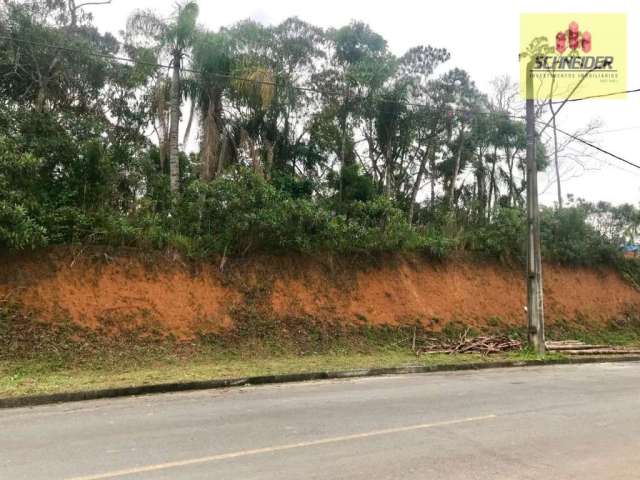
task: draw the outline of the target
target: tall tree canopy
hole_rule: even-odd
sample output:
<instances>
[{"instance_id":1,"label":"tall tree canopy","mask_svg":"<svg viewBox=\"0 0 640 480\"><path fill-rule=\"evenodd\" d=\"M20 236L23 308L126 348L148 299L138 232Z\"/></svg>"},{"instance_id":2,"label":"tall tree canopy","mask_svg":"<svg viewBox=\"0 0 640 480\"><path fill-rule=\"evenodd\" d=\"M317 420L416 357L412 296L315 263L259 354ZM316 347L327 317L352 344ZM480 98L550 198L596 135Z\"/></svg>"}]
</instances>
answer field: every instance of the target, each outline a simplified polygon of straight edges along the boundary
<instances>
[{"instance_id":1,"label":"tall tree canopy","mask_svg":"<svg viewBox=\"0 0 640 480\"><path fill-rule=\"evenodd\" d=\"M357 20L340 28L323 29L294 17L272 26L248 20L213 31L198 24L199 7L195 1L181 1L166 19L153 11L138 11L129 17L123 37L97 31L82 3L69 0L7 1L0 8L0 245L21 246L80 240L130 242L139 237L155 245L197 245L204 251L250 250L258 245L309 247L314 242L333 248L349 248L432 242L436 231L459 232L494 224L519 226L526 183L524 161L526 141L512 82L506 77L497 78L492 92L482 93L465 70L446 67L451 55L445 48L419 44L397 55L382 36ZM637 236L637 210L580 204L586 220L614 225L605 234L618 240ZM538 169L547 168L546 150L539 148ZM116 8L104 0L99 8Z\"/></svg>"}]
</instances>

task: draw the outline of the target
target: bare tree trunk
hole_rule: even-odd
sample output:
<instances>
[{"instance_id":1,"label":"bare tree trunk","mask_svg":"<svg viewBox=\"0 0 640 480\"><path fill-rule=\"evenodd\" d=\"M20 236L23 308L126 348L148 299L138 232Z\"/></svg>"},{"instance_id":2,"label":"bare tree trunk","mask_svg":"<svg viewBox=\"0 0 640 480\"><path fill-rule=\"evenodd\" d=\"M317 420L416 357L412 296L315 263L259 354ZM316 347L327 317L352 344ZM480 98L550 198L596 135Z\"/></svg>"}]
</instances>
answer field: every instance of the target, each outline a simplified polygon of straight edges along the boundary
<instances>
[{"instance_id":1,"label":"bare tree trunk","mask_svg":"<svg viewBox=\"0 0 640 480\"><path fill-rule=\"evenodd\" d=\"M45 108L45 103L46 97L45 90L44 86L40 85L38 90L35 107L36 107L36 111L41 113L44 112Z\"/></svg>"},{"instance_id":2,"label":"bare tree trunk","mask_svg":"<svg viewBox=\"0 0 640 480\"><path fill-rule=\"evenodd\" d=\"M436 182L435 169L436 165L435 160L435 156L433 154L429 160L430 168L430 205L433 209L435 202L435 188Z\"/></svg>"},{"instance_id":3,"label":"bare tree trunk","mask_svg":"<svg viewBox=\"0 0 640 480\"><path fill-rule=\"evenodd\" d=\"M221 150L219 158L217 163L216 170L216 177L222 174L227 158L227 150L229 141L224 131L221 134Z\"/></svg>"},{"instance_id":4,"label":"bare tree trunk","mask_svg":"<svg viewBox=\"0 0 640 480\"><path fill-rule=\"evenodd\" d=\"M166 167L168 148L168 133L167 124L164 112L160 109L160 113L158 116L159 130L155 129L158 137L159 158L160 164L160 171L162 174L166 173Z\"/></svg>"},{"instance_id":5,"label":"bare tree trunk","mask_svg":"<svg viewBox=\"0 0 640 480\"><path fill-rule=\"evenodd\" d=\"M170 187L172 192L177 192L179 188L179 152L178 148L179 140L180 93L180 69L181 55L177 50L173 56L173 66L171 86L171 100L170 121L169 144Z\"/></svg>"},{"instance_id":6,"label":"bare tree trunk","mask_svg":"<svg viewBox=\"0 0 640 480\"><path fill-rule=\"evenodd\" d=\"M494 148L493 162L491 172L490 178L489 193L487 201L487 220L490 220L491 216L492 204L492 198L494 197L494 193L497 189L495 177L496 166L498 161L497 152L497 148ZM495 200L492 207L495 208Z\"/></svg>"},{"instance_id":7,"label":"bare tree trunk","mask_svg":"<svg viewBox=\"0 0 640 480\"><path fill-rule=\"evenodd\" d=\"M250 136L248 132L244 128L241 131L241 144L248 150L248 154L254 173L263 176L263 172L260 163L260 149L256 146L256 142Z\"/></svg>"},{"instance_id":8,"label":"bare tree trunk","mask_svg":"<svg viewBox=\"0 0 640 480\"><path fill-rule=\"evenodd\" d=\"M35 107L38 112L44 112L47 106L46 105L47 93L48 85L51 79L55 74L55 70L59 63L59 59L58 55L56 55L49 66L46 75L44 75L41 73L39 68L37 68L38 82L38 90Z\"/></svg>"},{"instance_id":9,"label":"bare tree trunk","mask_svg":"<svg viewBox=\"0 0 640 480\"><path fill-rule=\"evenodd\" d=\"M203 136L201 148L201 163L202 171L201 176L203 180L207 181L211 179L217 171L217 164L219 160L218 156L219 150L219 134L214 112L214 105L210 101L205 118L203 120Z\"/></svg>"},{"instance_id":10,"label":"bare tree trunk","mask_svg":"<svg viewBox=\"0 0 640 480\"><path fill-rule=\"evenodd\" d=\"M347 109L349 101L349 90L347 87L345 94L343 108L343 112L341 112L339 123L341 132L341 141L340 154L343 167L352 161L347 154L347 138L348 116L348 111Z\"/></svg>"},{"instance_id":11,"label":"bare tree trunk","mask_svg":"<svg viewBox=\"0 0 640 480\"><path fill-rule=\"evenodd\" d=\"M494 196L493 203L494 209L499 203L499 191L497 182L494 178Z\"/></svg>"},{"instance_id":12,"label":"bare tree trunk","mask_svg":"<svg viewBox=\"0 0 640 480\"><path fill-rule=\"evenodd\" d=\"M392 177L391 166L391 144L390 141L385 150L385 172L384 193L387 198L391 199L391 181Z\"/></svg>"},{"instance_id":13,"label":"bare tree trunk","mask_svg":"<svg viewBox=\"0 0 640 480\"><path fill-rule=\"evenodd\" d=\"M344 96L343 112L341 112L339 122L341 135L340 156L341 166L340 164L339 186L339 197L341 202L344 201L344 184L343 186L344 178L344 168L347 166L348 162L346 150L347 150L347 108L346 110L348 99L348 88Z\"/></svg>"},{"instance_id":14,"label":"bare tree trunk","mask_svg":"<svg viewBox=\"0 0 640 480\"><path fill-rule=\"evenodd\" d=\"M549 100L549 106L551 111L552 117L552 122L554 145L554 158L556 178L557 187L558 207L561 210L563 207L561 183L558 154L558 141L557 136L556 115L551 98Z\"/></svg>"},{"instance_id":15,"label":"bare tree trunk","mask_svg":"<svg viewBox=\"0 0 640 480\"><path fill-rule=\"evenodd\" d=\"M464 128L462 128L460 132L460 143L458 151L456 156L456 160L452 176L448 200L449 210L453 208L455 198L455 188L460 167L462 151L464 143Z\"/></svg>"},{"instance_id":16,"label":"bare tree trunk","mask_svg":"<svg viewBox=\"0 0 640 480\"><path fill-rule=\"evenodd\" d=\"M273 164L274 158L274 144L268 141L265 141L266 147L265 145L266 151L266 157L265 174L266 178L270 178L270 175ZM294 171L295 174L295 168Z\"/></svg>"},{"instance_id":17,"label":"bare tree trunk","mask_svg":"<svg viewBox=\"0 0 640 480\"><path fill-rule=\"evenodd\" d=\"M196 102L192 99L191 103L189 115L187 124L185 132L183 139L183 148L185 148L190 136L193 120L195 116L195 110Z\"/></svg>"},{"instance_id":18,"label":"bare tree trunk","mask_svg":"<svg viewBox=\"0 0 640 480\"><path fill-rule=\"evenodd\" d=\"M484 165L482 162L482 156L480 155L477 162L476 173L476 187L477 211L477 215L478 219L483 220L486 218L487 205L488 201L487 195L486 180L486 173Z\"/></svg>"},{"instance_id":19,"label":"bare tree trunk","mask_svg":"<svg viewBox=\"0 0 640 480\"><path fill-rule=\"evenodd\" d=\"M256 174L263 176L263 174L260 163L260 152L259 148L256 148L255 142L251 139L249 144L250 148L250 153L252 164L253 169Z\"/></svg>"},{"instance_id":20,"label":"bare tree trunk","mask_svg":"<svg viewBox=\"0 0 640 480\"><path fill-rule=\"evenodd\" d=\"M505 149L505 156L507 163L509 177L508 182L509 182L508 189L508 203L509 207L513 207L513 198L514 194L513 189L514 185L513 180L513 166L514 160L511 156L510 150L507 146Z\"/></svg>"},{"instance_id":21,"label":"bare tree trunk","mask_svg":"<svg viewBox=\"0 0 640 480\"><path fill-rule=\"evenodd\" d=\"M419 170L411 192L411 199L409 209L409 214L408 219L410 224L413 222L414 210L417 194L420 188L422 181L422 179L426 171L426 164L430 155L430 150L431 149L427 148L421 159Z\"/></svg>"}]
</instances>

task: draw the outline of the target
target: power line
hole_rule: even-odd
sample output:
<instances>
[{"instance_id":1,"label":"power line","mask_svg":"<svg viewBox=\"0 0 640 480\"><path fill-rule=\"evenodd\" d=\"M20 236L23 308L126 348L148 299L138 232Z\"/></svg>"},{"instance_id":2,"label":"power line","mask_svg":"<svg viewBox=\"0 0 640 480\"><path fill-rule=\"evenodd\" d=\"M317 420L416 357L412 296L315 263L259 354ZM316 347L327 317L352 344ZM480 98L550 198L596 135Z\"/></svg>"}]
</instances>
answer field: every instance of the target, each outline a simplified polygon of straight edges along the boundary
<instances>
[{"instance_id":1,"label":"power line","mask_svg":"<svg viewBox=\"0 0 640 480\"><path fill-rule=\"evenodd\" d=\"M599 163L625 173L629 175L640 176L640 171L632 168L628 168L620 162L615 162L603 156L594 154L587 154L586 155L584 151L580 151L570 146L566 147L572 155L579 156L586 156L591 159ZM584 171L595 170L587 167L578 161L573 158L573 162L579 165Z\"/></svg>"},{"instance_id":2,"label":"power line","mask_svg":"<svg viewBox=\"0 0 640 480\"><path fill-rule=\"evenodd\" d=\"M109 60L144 65L157 68L172 69L171 65L164 64L157 62L151 62L98 52L94 50L73 48L55 44L50 44L17 38L7 35L0 35L0 39L10 40L19 43L23 43L46 48L51 48L72 53L82 53ZM501 115L511 118L522 120L524 117L503 112L474 110L470 109L451 108L438 110L443 113L459 113L475 115ZM627 164L640 169L640 165L636 164L592 144L574 135L560 129L556 127L557 131ZM225 78L230 80L251 82L264 85L276 86L277 82L273 81L250 78L226 74L208 72L205 74L221 78ZM341 92L294 85L288 85L294 89L326 95L345 96L345 92ZM431 105L387 99L379 96L376 100L383 102L422 108L431 108ZM640 92L640 88L623 92L616 92L600 95L575 99L568 99L563 102L577 101L629 93ZM203 74L206 72L185 67L181 67L181 71L197 74ZM539 121L536 123L544 123Z\"/></svg>"},{"instance_id":3,"label":"power line","mask_svg":"<svg viewBox=\"0 0 640 480\"><path fill-rule=\"evenodd\" d=\"M608 130L598 130L592 133L598 135L621 132L640 129L640 126L628 126L630 127L626 127Z\"/></svg>"},{"instance_id":4,"label":"power line","mask_svg":"<svg viewBox=\"0 0 640 480\"><path fill-rule=\"evenodd\" d=\"M116 55L98 52L94 50L73 48L61 45L16 38L10 35L0 35L0 39L10 40L19 43L23 43L41 47L65 51L72 53L81 53L110 60L148 66L158 68L171 69L172 65L129 58ZM206 75L237 81L250 82L261 85L278 86L277 81L272 81L238 76L234 75L211 72L206 72ZM640 88L583 97L549 102L553 104L566 103L640 92ZM514 115L507 112L487 111L455 108L444 111L451 112L486 115L501 115L516 119L523 120L523 116ZM345 91L325 90L295 85L288 85L289 87L297 90L333 96L345 96ZM430 105L405 101L400 101L379 97L375 100L382 102L429 109ZM205 72L182 66L180 71L197 74L205 74Z\"/></svg>"},{"instance_id":5,"label":"power line","mask_svg":"<svg viewBox=\"0 0 640 480\"><path fill-rule=\"evenodd\" d=\"M563 130L559 128L556 128L557 131L575 140L603 153L627 164L636 168L640 169L640 164L637 164L623 158L611 152L589 142L577 136ZM544 123L539 121L536 123Z\"/></svg>"},{"instance_id":6,"label":"power line","mask_svg":"<svg viewBox=\"0 0 640 480\"><path fill-rule=\"evenodd\" d=\"M587 78L589 74L598 69L598 67L594 67L586 72L576 84L569 93L565 99L560 102L560 105L555 112L553 108L553 103L549 97L549 106L552 113L552 116L547 122L541 130L539 134L542 134L550 124L552 122L553 122L561 110L562 110L579 87ZM530 81L531 77L529 70L526 76L528 82ZM552 84L552 89L555 82L555 72L554 74Z\"/></svg>"},{"instance_id":7,"label":"power line","mask_svg":"<svg viewBox=\"0 0 640 480\"><path fill-rule=\"evenodd\" d=\"M615 96L620 95L640 92L640 88L635 88L637 89L633 89L622 91L612 92L608 93L589 96L570 99L565 100L553 101L550 103L555 104L570 102L577 102L585 100Z\"/></svg>"},{"instance_id":8,"label":"power line","mask_svg":"<svg viewBox=\"0 0 640 480\"><path fill-rule=\"evenodd\" d=\"M159 68L171 69L172 65L155 62L149 62L147 61L98 52L94 50L67 47L57 44L50 44L23 39L19 39L12 36L0 35L0 39L10 40L19 43L30 44L30 45L64 51L71 53L82 53L101 58ZM276 86L276 82L265 80L253 79L218 73L209 73L207 75L234 80L251 82ZM201 74L205 72L185 67L181 67L181 71L192 73ZM303 89L303 87L295 87Z\"/></svg>"},{"instance_id":9,"label":"power line","mask_svg":"<svg viewBox=\"0 0 640 480\"><path fill-rule=\"evenodd\" d=\"M103 53L88 49L81 49L23 39L19 39L9 35L0 35L0 39L10 40L18 43L22 43L45 48L50 48L71 53L81 53L118 62L125 62L158 68L171 69L172 65L129 58L116 55ZM265 80L212 72L207 72L186 67L181 67L181 71L195 74L212 76L240 82L250 82L260 85L279 86L276 81ZM522 120L524 117L504 112L456 108L448 108L444 109L433 109L442 113L459 113L473 115L497 115ZM289 84L288 87L297 90L330 96L345 97L349 95L344 91L327 90L311 87L307 87ZM390 99L380 96L370 98L379 102L419 108L432 108L432 105ZM364 100L367 97L359 97Z\"/></svg>"}]
</instances>

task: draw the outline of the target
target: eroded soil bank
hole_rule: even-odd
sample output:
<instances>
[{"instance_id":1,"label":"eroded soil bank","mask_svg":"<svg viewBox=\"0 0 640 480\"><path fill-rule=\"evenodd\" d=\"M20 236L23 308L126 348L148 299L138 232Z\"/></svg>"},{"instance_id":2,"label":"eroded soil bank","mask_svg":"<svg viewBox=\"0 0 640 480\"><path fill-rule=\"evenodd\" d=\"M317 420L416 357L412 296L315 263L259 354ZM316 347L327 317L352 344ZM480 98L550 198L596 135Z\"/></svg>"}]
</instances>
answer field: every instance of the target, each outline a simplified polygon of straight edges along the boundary
<instances>
[{"instance_id":1,"label":"eroded soil bank","mask_svg":"<svg viewBox=\"0 0 640 480\"><path fill-rule=\"evenodd\" d=\"M287 325L297 325L295 320L379 326L421 323L427 330L440 331L453 322L485 330L495 326L521 326L524 322L525 288L523 271L516 267L461 259L441 262L414 255L391 255L375 257L341 258L337 256L291 257L260 256L233 260L191 263L170 255L148 254L118 250L56 248L32 253L0 257L0 298L15 304L42 322L70 322L85 328L116 333L133 327L147 329L185 339L231 329L241 315L245 322L247 310L254 315L287 320ZM551 325L558 323L601 325L640 311L640 292L611 269L593 269L545 265L545 304L547 321Z\"/></svg>"}]
</instances>

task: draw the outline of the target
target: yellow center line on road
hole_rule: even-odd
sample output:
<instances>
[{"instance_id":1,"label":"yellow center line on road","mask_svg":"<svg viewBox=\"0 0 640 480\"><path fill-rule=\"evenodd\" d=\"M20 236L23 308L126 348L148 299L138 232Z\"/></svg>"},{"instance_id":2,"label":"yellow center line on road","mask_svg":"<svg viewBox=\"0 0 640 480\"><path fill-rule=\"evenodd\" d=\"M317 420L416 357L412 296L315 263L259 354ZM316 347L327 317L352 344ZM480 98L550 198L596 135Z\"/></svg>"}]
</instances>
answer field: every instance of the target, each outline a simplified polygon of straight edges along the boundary
<instances>
[{"instance_id":1,"label":"yellow center line on road","mask_svg":"<svg viewBox=\"0 0 640 480\"><path fill-rule=\"evenodd\" d=\"M249 450L245 450L196 458L137 467L98 474L70 478L66 480L99 480L108 479L130 475L193 465L262 454L335 443L419 430L482 421L496 418L498 416L492 415L481 416L401 427L378 430L342 436L333 437L317 440L275 446Z\"/></svg>"}]
</instances>

